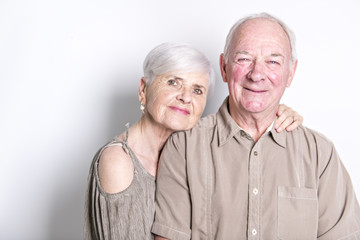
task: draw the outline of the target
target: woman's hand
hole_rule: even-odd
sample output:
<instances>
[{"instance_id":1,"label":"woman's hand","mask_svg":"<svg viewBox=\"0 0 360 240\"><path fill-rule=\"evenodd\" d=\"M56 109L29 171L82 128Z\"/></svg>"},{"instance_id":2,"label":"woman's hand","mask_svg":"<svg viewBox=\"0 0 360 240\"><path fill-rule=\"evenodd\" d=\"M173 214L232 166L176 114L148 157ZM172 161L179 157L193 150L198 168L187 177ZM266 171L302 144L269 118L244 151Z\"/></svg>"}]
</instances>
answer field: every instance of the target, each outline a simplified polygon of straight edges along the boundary
<instances>
[{"instance_id":1,"label":"woman's hand","mask_svg":"<svg viewBox=\"0 0 360 240\"><path fill-rule=\"evenodd\" d=\"M303 123L303 117L291 108L283 104L280 104L277 114L278 117L276 121L274 126L277 132L280 132L285 129L288 131L291 131L295 129L300 125Z\"/></svg>"}]
</instances>

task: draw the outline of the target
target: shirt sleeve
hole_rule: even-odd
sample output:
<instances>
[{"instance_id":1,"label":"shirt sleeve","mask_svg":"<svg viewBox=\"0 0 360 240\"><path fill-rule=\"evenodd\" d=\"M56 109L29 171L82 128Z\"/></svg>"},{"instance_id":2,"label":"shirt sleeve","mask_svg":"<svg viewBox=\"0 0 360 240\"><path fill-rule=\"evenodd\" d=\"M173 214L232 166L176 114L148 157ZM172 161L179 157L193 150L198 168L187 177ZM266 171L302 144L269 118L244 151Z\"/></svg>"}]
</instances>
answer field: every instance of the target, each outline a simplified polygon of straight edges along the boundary
<instances>
[{"instance_id":1,"label":"shirt sleeve","mask_svg":"<svg viewBox=\"0 0 360 240\"><path fill-rule=\"evenodd\" d=\"M319 175L318 195L319 201L319 214L318 235L318 239L340 239L345 240L356 239L360 239L360 208L349 176L341 160L332 143L325 139L322 138L318 139Z\"/></svg>"},{"instance_id":2,"label":"shirt sleeve","mask_svg":"<svg viewBox=\"0 0 360 240\"><path fill-rule=\"evenodd\" d=\"M183 131L172 135L169 139L162 152L159 162L156 184L156 193L155 202L156 206L155 211L155 219L153 224L152 231L154 234L174 240L187 240L191 238L191 231L190 226L191 222L191 204L189 190L187 182L187 177L185 153L185 140Z\"/></svg>"}]
</instances>

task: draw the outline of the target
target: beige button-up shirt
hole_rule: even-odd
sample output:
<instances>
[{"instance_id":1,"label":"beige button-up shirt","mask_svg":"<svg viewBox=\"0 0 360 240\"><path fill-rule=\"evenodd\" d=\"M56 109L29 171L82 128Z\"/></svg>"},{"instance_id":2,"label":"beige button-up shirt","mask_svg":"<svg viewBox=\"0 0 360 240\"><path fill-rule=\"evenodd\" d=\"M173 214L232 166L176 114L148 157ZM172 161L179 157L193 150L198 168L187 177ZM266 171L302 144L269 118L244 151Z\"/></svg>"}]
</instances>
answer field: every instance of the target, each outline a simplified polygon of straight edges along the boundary
<instances>
[{"instance_id":1,"label":"beige button-up shirt","mask_svg":"<svg viewBox=\"0 0 360 240\"><path fill-rule=\"evenodd\" d=\"M157 180L155 221L152 229L153 233L172 239L218 239L223 240L246 239L360 239L360 209L349 177L332 143L321 134L302 126L291 132L278 133L273 129L267 132L256 142L234 122L229 114L226 100L217 113L204 118L191 130L173 134L164 148L159 165Z\"/></svg>"}]
</instances>

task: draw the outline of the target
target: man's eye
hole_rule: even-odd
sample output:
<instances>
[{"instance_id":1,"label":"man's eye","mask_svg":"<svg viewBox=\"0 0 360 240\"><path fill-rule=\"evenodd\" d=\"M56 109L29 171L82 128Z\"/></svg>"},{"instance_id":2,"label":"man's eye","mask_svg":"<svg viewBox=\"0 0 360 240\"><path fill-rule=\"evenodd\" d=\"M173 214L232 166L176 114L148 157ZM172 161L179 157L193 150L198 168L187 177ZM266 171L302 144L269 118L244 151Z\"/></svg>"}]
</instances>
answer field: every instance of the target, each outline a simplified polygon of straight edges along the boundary
<instances>
[{"instance_id":1,"label":"man's eye","mask_svg":"<svg viewBox=\"0 0 360 240\"><path fill-rule=\"evenodd\" d=\"M242 62L249 61L249 59L247 58L239 58L238 57L237 62Z\"/></svg>"},{"instance_id":2,"label":"man's eye","mask_svg":"<svg viewBox=\"0 0 360 240\"><path fill-rule=\"evenodd\" d=\"M274 64L280 64L276 61L269 61L269 63Z\"/></svg>"},{"instance_id":3,"label":"man's eye","mask_svg":"<svg viewBox=\"0 0 360 240\"><path fill-rule=\"evenodd\" d=\"M194 89L194 93L198 95L202 95L203 93L204 92L200 89Z\"/></svg>"}]
</instances>

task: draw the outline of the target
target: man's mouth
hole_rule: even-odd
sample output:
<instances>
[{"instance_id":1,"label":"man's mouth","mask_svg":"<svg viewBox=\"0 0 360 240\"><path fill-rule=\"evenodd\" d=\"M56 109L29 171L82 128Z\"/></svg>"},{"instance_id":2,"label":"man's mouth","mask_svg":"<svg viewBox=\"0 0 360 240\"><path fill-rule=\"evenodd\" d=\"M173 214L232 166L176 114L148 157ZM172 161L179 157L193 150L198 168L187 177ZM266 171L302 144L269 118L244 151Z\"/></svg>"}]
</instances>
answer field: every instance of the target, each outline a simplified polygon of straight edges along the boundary
<instances>
[{"instance_id":1,"label":"man's mouth","mask_svg":"<svg viewBox=\"0 0 360 240\"><path fill-rule=\"evenodd\" d=\"M265 90L258 90L246 88L244 88L245 90L255 93L264 93L267 91Z\"/></svg>"}]
</instances>

